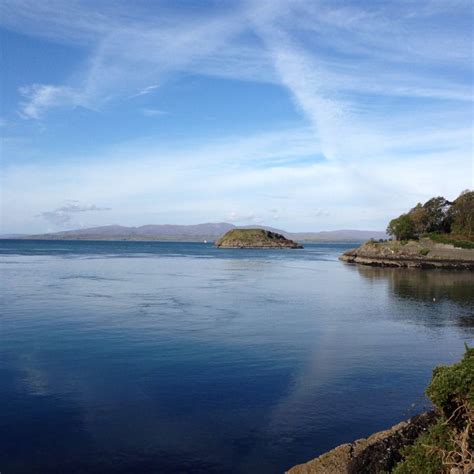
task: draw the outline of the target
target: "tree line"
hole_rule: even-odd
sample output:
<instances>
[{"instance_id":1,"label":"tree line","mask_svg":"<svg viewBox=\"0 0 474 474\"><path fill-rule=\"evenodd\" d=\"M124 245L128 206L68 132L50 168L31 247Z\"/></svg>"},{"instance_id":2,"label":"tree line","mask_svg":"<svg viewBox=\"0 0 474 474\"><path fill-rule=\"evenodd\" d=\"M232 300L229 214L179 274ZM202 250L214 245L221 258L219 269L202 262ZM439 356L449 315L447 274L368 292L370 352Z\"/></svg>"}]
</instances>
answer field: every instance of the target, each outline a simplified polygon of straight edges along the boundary
<instances>
[{"instance_id":1,"label":"tree line","mask_svg":"<svg viewBox=\"0 0 474 474\"><path fill-rule=\"evenodd\" d=\"M398 240L402 240L417 239L425 234L434 233L450 234L454 236L466 238L468 240L474 240L474 191L465 190L452 202L440 196L432 198L423 204L419 203L408 212L390 221L386 232Z\"/></svg>"}]
</instances>

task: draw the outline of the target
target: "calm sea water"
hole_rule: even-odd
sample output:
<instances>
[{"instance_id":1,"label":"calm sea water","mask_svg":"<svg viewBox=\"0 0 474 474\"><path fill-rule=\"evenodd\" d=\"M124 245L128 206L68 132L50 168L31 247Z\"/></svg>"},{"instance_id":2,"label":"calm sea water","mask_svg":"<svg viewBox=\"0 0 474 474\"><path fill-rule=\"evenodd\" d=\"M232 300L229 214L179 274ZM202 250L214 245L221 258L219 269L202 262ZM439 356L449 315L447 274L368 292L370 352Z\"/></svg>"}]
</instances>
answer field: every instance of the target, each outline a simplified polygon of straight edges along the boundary
<instances>
[{"instance_id":1,"label":"calm sea water","mask_svg":"<svg viewBox=\"0 0 474 474\"><path fill-rule=\"evenodd\" d=\"M474 277L471 273L385 269L349 266L336 259L351 244L313 244L302 250L225 250L195 243L0 241L1 303L0 388L0 472L5 473L164 473L280 473L296 463L303 462L337 445L390 426L428 406L423 394L435 365L455 362L462 355L464 342L474 342Z\"/></svg>"}]
</instances>

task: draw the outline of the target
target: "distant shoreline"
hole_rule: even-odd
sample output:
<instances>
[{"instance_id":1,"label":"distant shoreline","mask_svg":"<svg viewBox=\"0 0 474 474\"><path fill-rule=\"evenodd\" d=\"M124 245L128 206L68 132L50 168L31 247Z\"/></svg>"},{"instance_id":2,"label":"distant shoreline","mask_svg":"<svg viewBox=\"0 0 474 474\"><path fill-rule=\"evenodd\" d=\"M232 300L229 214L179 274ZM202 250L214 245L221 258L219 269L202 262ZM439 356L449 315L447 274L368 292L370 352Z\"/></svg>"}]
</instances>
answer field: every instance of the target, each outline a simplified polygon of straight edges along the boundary
<instances>
[{"instance_id":1,"label":"distant shoreline","mask_svg":"<svg viewBox=\"0 0 474 474\"><path fill-rule=\"evenodd\" d=\"M11 233L0 235L0 239L41 240L92 240L131 241L173 241L200 242L205 241L214 242L231 230L256 229L258 228L283 235L287 239L299 242L333 242L337 241L346 242L363 242L372 238L379 239L388 237L385 232L380 231L349 229L342 229L329 231L307 232L291 232L266 226L236 226L230 223L219 222L217 223L206 223L191 225L150 224L136 227L130 226L110 225L77 229L55 232L28 234Z\"/></svg>"},{"instance_id":2,"label":"distant shoreline","mask_svg":"<svg viewBox=\"0 0 474 474\"><path fill-rule=\"evenodd\" d=\"M202 243L213 244L218 239L192 238L187 239L169 238L143 238L139 237L135 238L125 237L120 237L106 238L98 236L88 236L60 238L33 236L26 236L24 237L0 237L0 241L49 241L56 242L64 241L107 242L138 242L189 243ZM351 239L331 239L305 240L301 239L298 241L305 243L333 243L362 244L365 240ZM208 242L204 242L205 239Z\"/></svg>"}]
</instances>

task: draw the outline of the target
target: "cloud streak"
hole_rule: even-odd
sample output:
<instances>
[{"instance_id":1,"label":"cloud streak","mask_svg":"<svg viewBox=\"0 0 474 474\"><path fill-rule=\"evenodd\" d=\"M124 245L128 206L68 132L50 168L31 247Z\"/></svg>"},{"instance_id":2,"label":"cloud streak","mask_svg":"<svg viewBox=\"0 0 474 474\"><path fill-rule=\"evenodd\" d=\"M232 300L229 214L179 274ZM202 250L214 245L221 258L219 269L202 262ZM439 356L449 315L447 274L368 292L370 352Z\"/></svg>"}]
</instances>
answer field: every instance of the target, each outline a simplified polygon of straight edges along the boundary
<instances>
[{"instance_id":1,"label":"cloud streak","mask_svg":"<svg viewBox=\"0 0 474 474\"><path fill-rule=\"evenodd\" d=\"M470 73L465 64L470 57L469 41L440 18L454 13L450 10L426 1L413 8L409 2L403 6L399 20L394 22L392 6L383 4L368 8L358 5L328 2L283 1L234 3L230 8L215 9L211 14L194 16L176 12L171 16L120 4L112 11L106 4L97 6L94 16L90 17L90 8L77 3L19 1L14 5L6 0L3 20L7 27L23 30L27 27L34 34L81 46L89 51L88 57L72 80L62 84L34 84L22 87L19 113L23 118L33 120L44 119L49 111L58 108L101 108L112 102L128 99L145 100L179 73L189 73L279 85L288 91L297 109L311 127L311 135L299 149L286 156L271 151L272 145L240 141L239 155L225 146L216 164L225 168L229 162L243 166L250 161L261 167L288 166L290 161L308 157L348 163L384 159L403 153L417 152L424 146L435 150L445 133L438 125L431 110L423 111L419 102L430 99L439 103L438 110L446 117L468 109L472 99L472 86L468 80L463 81L441 72L448 65L462 77ZM376 104L406 98L408 105L380 113ZM138 111L145 117L155 118L166 114L159 107L139 105ZM466 122L462 116L455 116L454 135ZM469 11L467 3L457 2L457 16ZM417 131L421 122L437 131ZM466 149L473 144L460 132ZM66 216L49 216L50 220L67 220ZM255 154L254 146L266 149L261 153Z\"/></svg>"},{"instance_id":2,"label":"cloud streak","mask_svg":"<svg viewBox=\"0 0 474 474\"><path fill-rule=\"evenodd\" d=\"M338 91L370 93L472 101L472 88L468 82L456 85L448 78L437 80L431 68L450 63L468 72L466 64L473 57L469 39L444 21L434 31L431 23L442 15L453 15L452 10L429 2L418 2L416 10L409 2L403 6L400 20L395 22L390 4L379 4L375 7L336 5L330 2L237 2L230 8L216 9L216 13L198 17L178 13L169 18L159 10L153 12L119 3L113 10L105 4L97 6L92 17L89 8L78 2L47 1L38 3L25 0L14 2L7 0L3 4L3 24L14 29L27 29L35 34L81 45L91 50L90 56L72 84L29 86L30 103L22 104L23 115L33 119L49 108L80 105L89 106L130 95L133 90L135 96L148 95L156 89L156 82L166 82L172 74L179 72L202 73L222 77L282 84L291 90L300 108L322 126L313 111L317 109L337 127L339 123L339 107L334 107L334 97L328 99L328 94ZM459 17L470 8L467 2L456 2ZM305 45L315 45L310 52L297 45L296 38L300 38L303 33ZM422 61L424 67L413 67L413 63ZM317 90L317 94L308 94L309 89Z\"/></svg>"},{"instance_id":3,"label":"cloud streak","mask_svg":"<svg viewBox=\"0 0 474 474\"><path fill-rule=\"evenodd\" d=\"M156 117L160 116L167 115L167 112L159 109L153 108L143 108L142 107L141 112L144 116L151 117Z\"/></svg>"},{"instance_id":4,"label":"cloud streak","mask_svg":"<svg viewBox=\"0 0 474 474\"><path fill-rule=\"evenodd\" d=\"M139 90L137 93L132 96L132 98L147 95L152 93L157 89L159 88L159 85L155 84L153 85L147 86Z\"/></svg>"}]
</instances>

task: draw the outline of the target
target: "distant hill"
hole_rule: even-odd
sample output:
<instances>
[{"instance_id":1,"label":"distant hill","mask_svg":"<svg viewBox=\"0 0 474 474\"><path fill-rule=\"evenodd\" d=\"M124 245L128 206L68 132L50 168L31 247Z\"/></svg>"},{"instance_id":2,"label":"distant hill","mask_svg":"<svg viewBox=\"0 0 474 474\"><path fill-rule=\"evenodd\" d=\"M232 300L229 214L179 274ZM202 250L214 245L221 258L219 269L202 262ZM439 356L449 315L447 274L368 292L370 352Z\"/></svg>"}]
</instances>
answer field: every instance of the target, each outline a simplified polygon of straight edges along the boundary
<instances>
[{"instance_id":1,"label":"distant hill","mask_svg":"<svg viewBox=\"0 0 474 474\"><path fill-rule=\"evenodd\" d=\"M129 227L117 225L113 225L81 229L28 236L29 239L68 240L148 240L171 241L192 241L213 240L228 231L234 228L233 224L221 223L206 223L194 225L147 225L136 227Z\"/></svg>"},{"instance_id":2,"label":"distant hill","mask_svg":"<svg viewBox=\"0 0 474 474\"><path fill-rule=\"evenodd\" d=\"M0 236L2 238L40 239L45 240L132 240L181 241L214 241L230 230L240 228L261 228L284 235L286 238L301 242L324 241L355 241L360 242L372 239L382 239L387 237L386 232L378 231L356 230L342 230L315 232L307 232L293 233L282 230L264 226L245 226L239 227L229 223L204 223L195 225L147 225L136 227L113 225L34 235L8 236Z\"/></svg>"}]
</instances>

